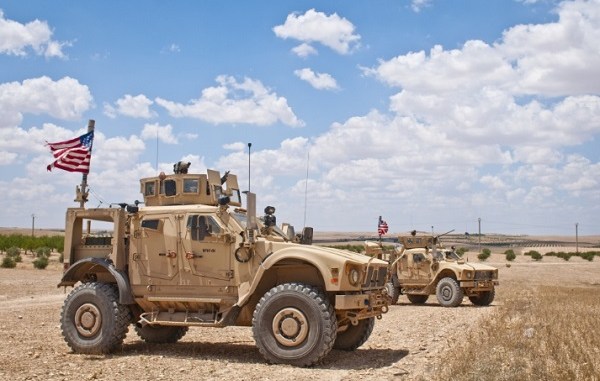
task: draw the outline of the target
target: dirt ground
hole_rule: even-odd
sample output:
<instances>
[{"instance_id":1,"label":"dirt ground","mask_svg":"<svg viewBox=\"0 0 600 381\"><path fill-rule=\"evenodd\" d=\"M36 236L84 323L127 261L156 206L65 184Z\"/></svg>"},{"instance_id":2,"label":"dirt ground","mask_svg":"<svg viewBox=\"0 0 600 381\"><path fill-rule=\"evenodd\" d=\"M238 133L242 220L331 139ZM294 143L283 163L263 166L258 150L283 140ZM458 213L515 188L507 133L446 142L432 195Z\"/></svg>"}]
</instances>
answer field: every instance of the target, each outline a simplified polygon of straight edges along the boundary
<instances>
[{"instance_id":1,"label":"dirt ground","mask_svg":"<svg viewBox=\"0 0 600 381\"><path fill-rule=\"evenodd\" d=\"M376 322L372 337L355 352L332 351L320 365L310 368L296 368L288 366L266 364L254 344L251 329L246 327L210 328L194 328L177 344L147 344L140 340L131 327L121 351L110 355L80 355L72 353L62 338L59 323L60 312L66 292L56 287L62 273L59 265L55 262L45 270L34 270L27 258L15 269L0 269L0 380L207 380L357 380L418 380L435 379L432 369L447 356L452 356L453 342L487 316L503 301L506 292L517 285L532 286L563 283L573 287L600 286L600 257L590 262L573 257L568 263L561 259L545 257L541 262L534 262L528 257L520 255L508 268L502 254L494 254L487 263L499 268L500 285L494 303L488 307L474 307L466 298L458 309L438 307L433 296L425 306L412 306L403 295L399 305L391 306L389 312Z\"/></svg>"}]
</instances>

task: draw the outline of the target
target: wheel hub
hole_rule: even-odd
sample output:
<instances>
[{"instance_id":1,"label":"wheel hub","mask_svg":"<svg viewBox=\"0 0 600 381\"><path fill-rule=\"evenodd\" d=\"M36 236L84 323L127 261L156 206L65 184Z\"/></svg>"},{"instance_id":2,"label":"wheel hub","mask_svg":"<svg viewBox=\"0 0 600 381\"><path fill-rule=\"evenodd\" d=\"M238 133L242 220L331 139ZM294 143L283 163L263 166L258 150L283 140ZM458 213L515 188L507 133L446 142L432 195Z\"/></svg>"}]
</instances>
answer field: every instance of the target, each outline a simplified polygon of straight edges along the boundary
<instances>
[{"instance_id":1,"label":"wheel hub","mask_svg":"<svg viewBox=\"0 0 600 381\"><path fill-rule=\"evenodd\" d=\"M95 305L87 303L80 306L77 310L75 314L75 325L77 330L80 335L87 337L91 337L97 334L100 330L102 323L102 317L99 309Z\"/></svg>"},{"instance_id":2,"label":"wheel hub","mask_svg":"<svg viewBox=\"0 0 600 381\"><path fill-rule=\"evenodd\" d=\"M441 291L441 295L444 300L448 300L451 298L452 294L452 290L448 287L443 287Z\"/></svg>"},{"instance_id":3,"label":"wheel hub","mask_svg":"<svg viewBox=\"0 0 600 381\"><path fill-rule=\"evenodd\" d=\"M282 345L290 347L300 345L306 338L309 330L307 317L302 312L294 308L284 308L277 313L274 317L272 327L275 338Z\"/></svg>"}]
</instances>

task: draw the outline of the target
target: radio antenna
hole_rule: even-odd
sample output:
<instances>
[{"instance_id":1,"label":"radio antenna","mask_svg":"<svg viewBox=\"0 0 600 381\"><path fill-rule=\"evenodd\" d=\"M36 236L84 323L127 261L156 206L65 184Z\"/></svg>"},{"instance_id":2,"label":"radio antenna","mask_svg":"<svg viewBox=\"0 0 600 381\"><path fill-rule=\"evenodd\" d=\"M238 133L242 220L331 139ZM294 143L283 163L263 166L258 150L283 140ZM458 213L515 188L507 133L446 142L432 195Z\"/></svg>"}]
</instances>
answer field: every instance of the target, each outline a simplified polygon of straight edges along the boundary
<instances>
[{"instance_id":1,"label":"radio antenna","mask_svg":"<svg viewBox=\"0 0 600 381\"><path fill-rule=\"evenodd\" d=\"M247 146L248 144L248 191L249 193L251 189L250 184L251 186L251 149L252 143L248 143Z\"/></svg>"},{"instance_id":2,"label":"radio antenna","mask_svg":"<svg viewBox=\"0 0 600 381\"><path fill-rule=\"evenodd\" d=\"M305 187L305 191L304 210L304 219L303 226L305 229L306 225L307 203L307 195L308 183L309 167L310 151L308 151L307 154L307 161L306 172Z\"/></svg>"}]
</instances>

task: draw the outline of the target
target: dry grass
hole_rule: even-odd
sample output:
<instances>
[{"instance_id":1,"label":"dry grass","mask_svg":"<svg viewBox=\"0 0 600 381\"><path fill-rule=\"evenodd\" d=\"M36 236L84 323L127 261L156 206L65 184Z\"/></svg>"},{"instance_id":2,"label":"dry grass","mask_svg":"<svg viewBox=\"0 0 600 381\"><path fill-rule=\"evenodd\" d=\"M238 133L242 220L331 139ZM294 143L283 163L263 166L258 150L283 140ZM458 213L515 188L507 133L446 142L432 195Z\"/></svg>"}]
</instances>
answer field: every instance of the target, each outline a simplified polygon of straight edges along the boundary
<instances>
[{"instance_id":1,"label":"dry grass","mask_svg":"<svg viewBox=\"0 0 600 381\"><path fill-rule=\"evenodd\" d=\"M598 327L598 317L600 313L600 301L597 288L555 287L543 286L518 292L513 284L514 292L508 292L507 297L492 318L484 322L466 338L465 342L454 346L453 356L445 359L439 369L440 379L469 380L600 380L600 331Z\"/></svg>"}]
</instances>

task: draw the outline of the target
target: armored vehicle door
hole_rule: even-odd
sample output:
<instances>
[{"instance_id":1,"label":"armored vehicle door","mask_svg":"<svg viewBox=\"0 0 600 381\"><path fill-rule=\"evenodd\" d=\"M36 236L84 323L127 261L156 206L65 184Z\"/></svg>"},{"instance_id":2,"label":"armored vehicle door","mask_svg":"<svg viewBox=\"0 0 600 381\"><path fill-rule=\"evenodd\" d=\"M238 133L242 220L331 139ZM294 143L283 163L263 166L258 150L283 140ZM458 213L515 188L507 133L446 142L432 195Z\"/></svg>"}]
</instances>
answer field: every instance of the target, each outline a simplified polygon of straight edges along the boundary
<instances>
[{"instance_id":1,"label":"armored vehicle door","mask_svg":"<svg viewBox=\"0 0 600 381\"><path fill-rule=\"evenodd\" d=\"M229 285L233 277L232 266L232 258L233 240L227 229L215 215L189 213L183 221L182 236L183 251L182 256L182 284L218 287Z\"/></svg>"},{"instance_id":2,"label":"armored vehicle door","mask_svg":"<svg viewBox=\"0 0 600 381\"><path fill-rule=\"evenodd\" d=\"M133 284L172 284L179 271L178 256L179 221L172 215L163 215L161 216L144 216L138 226L134 227L134 235L132 245L130 266L134 267L131 272Z\"/></svg>"},{"instance_id":3,"label":"armored vehicle door","mask_svg":"<svg viewBox=\"0 0 600 381\"><path fill-rule=\"evenodd\" d=\"M400 277L403 283L418 284L427 284L430 278L431 258L428 254L421 251L414 252L405 252L399 263L400 269Z\"/></svg>"}]
</instances>

